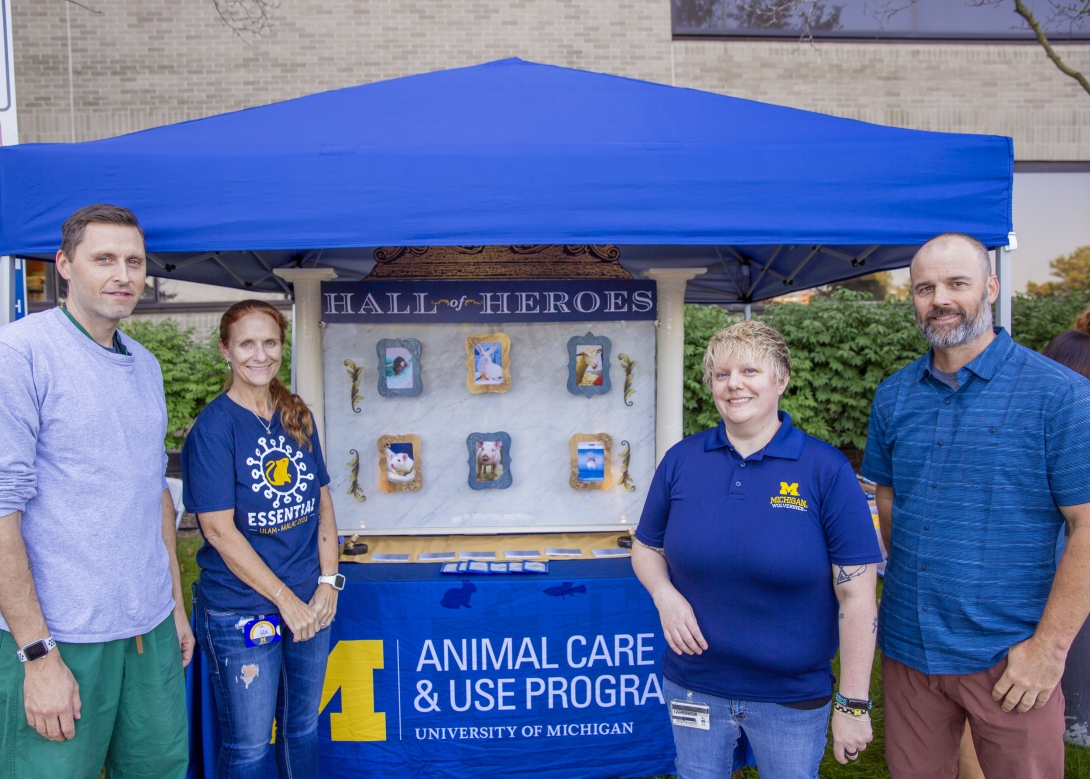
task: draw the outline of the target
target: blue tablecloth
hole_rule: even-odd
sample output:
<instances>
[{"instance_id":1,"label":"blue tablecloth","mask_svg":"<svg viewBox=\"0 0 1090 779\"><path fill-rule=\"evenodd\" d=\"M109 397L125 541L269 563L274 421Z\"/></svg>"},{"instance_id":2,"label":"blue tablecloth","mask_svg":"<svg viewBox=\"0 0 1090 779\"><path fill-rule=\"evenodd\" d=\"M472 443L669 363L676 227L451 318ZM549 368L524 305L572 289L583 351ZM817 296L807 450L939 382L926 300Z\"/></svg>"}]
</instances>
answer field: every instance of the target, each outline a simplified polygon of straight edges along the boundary
<instances>
[{"instance_id":1,"label":"blue tablecloth","mask_svg":"<svg viewBox=\"0 0 1090 779\"><path fill-rule=\"evenodd\" d=\"M602 779L673 774L674 748L662 687L660 659L666 647L653 603L632 572L629 560L552 561L546 575L445 576L438 565L342 564L347 581L335 620L319 725L322 778L360 777L417 777L453 779L491 774L539 779ZM218 721L205 658L198 652L187 673L191 736L191 779L214 777L219 742ZM736 766L753 762L747 745L740 745ZM271 748L266 776L277 777Z\"/></svg>"}]
</instances>

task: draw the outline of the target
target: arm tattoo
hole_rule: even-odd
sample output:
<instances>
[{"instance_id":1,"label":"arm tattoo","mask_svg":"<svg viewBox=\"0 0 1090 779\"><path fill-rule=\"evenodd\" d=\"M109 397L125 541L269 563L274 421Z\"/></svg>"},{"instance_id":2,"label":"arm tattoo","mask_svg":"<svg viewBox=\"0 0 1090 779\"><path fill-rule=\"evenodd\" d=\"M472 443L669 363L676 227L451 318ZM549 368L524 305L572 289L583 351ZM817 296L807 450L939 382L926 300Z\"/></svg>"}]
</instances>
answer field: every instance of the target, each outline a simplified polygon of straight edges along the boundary
<instances>
[{"instance_id":1,"label":"arm tattoo","mask_svg":"<svg viewBox=\"0 0 1090 779\"><path fill-rule=\"evenodd\" d=\"M876 633L878 625L878 617L874 617L876 618L873 618L872 633Z\"/></svg>"},{"instance_id":2,"label":"arm tattoo","mask_svg":"<svg viewBox=\"0 0 1090 779\"><path fill-rule=\"evenodd\" d=\"M845 584L865 573L868 567L867 565L849 567L837 565L837 570L836 585L840 585Z\"/></svg>"},{"instance_id":3,"label":"arm tattoo","mask_svg":"<svg viewBox=\"0 0 1090 779\"><path fill-rule=\"evenodd\" d=\"M635 543L636 543L643 547L655 552L661 556L665 558L664 548L660 547L655 547L645 544L637 539L635 539Z\"/></svg>"},{"instance_id":4,"label":"arm tattoo","mask_svg":"<svg viewBox=\"0 0 1090 779\"><path fill-rule=\"evenodd\" d=\"M838 616L839 619L842 620L845 618L845 614L841 612Z\"/></svg>"}]
</instances>

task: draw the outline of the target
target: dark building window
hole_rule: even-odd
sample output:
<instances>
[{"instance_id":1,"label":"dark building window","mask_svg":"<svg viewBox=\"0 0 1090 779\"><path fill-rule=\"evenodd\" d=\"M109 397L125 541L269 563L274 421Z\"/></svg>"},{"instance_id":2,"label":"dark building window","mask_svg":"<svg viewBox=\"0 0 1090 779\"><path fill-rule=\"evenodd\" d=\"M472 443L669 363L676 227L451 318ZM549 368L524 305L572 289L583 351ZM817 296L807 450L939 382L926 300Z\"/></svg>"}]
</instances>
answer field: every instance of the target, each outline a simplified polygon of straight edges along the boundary
<instances>
[{"instance_id":1,"label":"dark building window","mask_svg":"<svg viewBox=\"0 0 1090 779\"><path fill-rule=\"evenodd\" d=\"M1009 2L995 3L979 0L672 0L673 32L679 36L773 37L797 38L809 34L816 38L955 40L1034 40L1035 36ZM1084 3L1067 0L1025 0L1052 41L1090 40L1090 16L1086 15ZM1065 7L1077 10L1074 14L1063 12ZM1080 18L1078 8L1084 9Z\"/></svg>"}]
</instances>

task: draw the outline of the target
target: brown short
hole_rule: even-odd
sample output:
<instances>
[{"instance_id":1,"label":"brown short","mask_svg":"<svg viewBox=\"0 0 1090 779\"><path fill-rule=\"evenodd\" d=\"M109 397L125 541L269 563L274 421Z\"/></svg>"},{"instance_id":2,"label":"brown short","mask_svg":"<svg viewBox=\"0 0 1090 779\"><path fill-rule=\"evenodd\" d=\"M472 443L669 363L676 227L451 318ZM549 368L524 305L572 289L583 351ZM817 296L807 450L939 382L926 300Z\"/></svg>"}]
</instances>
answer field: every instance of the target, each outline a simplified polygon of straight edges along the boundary
<instances>
[{"instance_id":1,"label":"brown short","mask_svg":"<svg viewBox=\"0 0 1090 779\"><path fill-rule=\"evenodd\" d=\"M992 689L1008 664L1006 658L988 671L961 675L928 675L883 655L882 662L887 763L892 779L954 779L957 774L958 752L966 718L970 722L973 739L984 776L988 779L1062 779L1064 772L1064 698L1059 686L1044 707L1024 713L1006 713L991 697Z\"/></svg>"}]
</instances>

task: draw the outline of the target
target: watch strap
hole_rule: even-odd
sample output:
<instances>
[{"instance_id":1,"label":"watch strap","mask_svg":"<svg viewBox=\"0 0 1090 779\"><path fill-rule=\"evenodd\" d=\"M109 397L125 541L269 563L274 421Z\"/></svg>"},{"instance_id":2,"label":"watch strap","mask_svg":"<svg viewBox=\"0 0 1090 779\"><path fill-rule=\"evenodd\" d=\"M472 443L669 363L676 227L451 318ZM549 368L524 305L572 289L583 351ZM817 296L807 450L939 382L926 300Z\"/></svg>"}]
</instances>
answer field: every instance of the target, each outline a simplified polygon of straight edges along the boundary
<instances>
[{"instance_id":1,"label":"watch strap","mask_svg":"<svg viewBox=\"0 0 1090 779\"><path fill-rule=\"evenodd\" d=\"M17 657L23 663L31 662L34 660L40 659L56 648L56 641L52 636L33 642L16 651ZM40 645L44 645L44 652L37 654L33 657L29 656L28 651Z\"/></svg>"},{"instance_id":2,"label":"watch strap","mask_svg":"<svg viewBox=\"0 0 1090 779\"><path fill-rule=\"evenodd\" d=\"M325 583L330 585L339 591L344 589L344 578L342 574L337 573L332 575L324 576L326 575L320 575L318 580L319 584ZM340 585L338 588L338 581Z\"/></svg>"}]
</instances>

